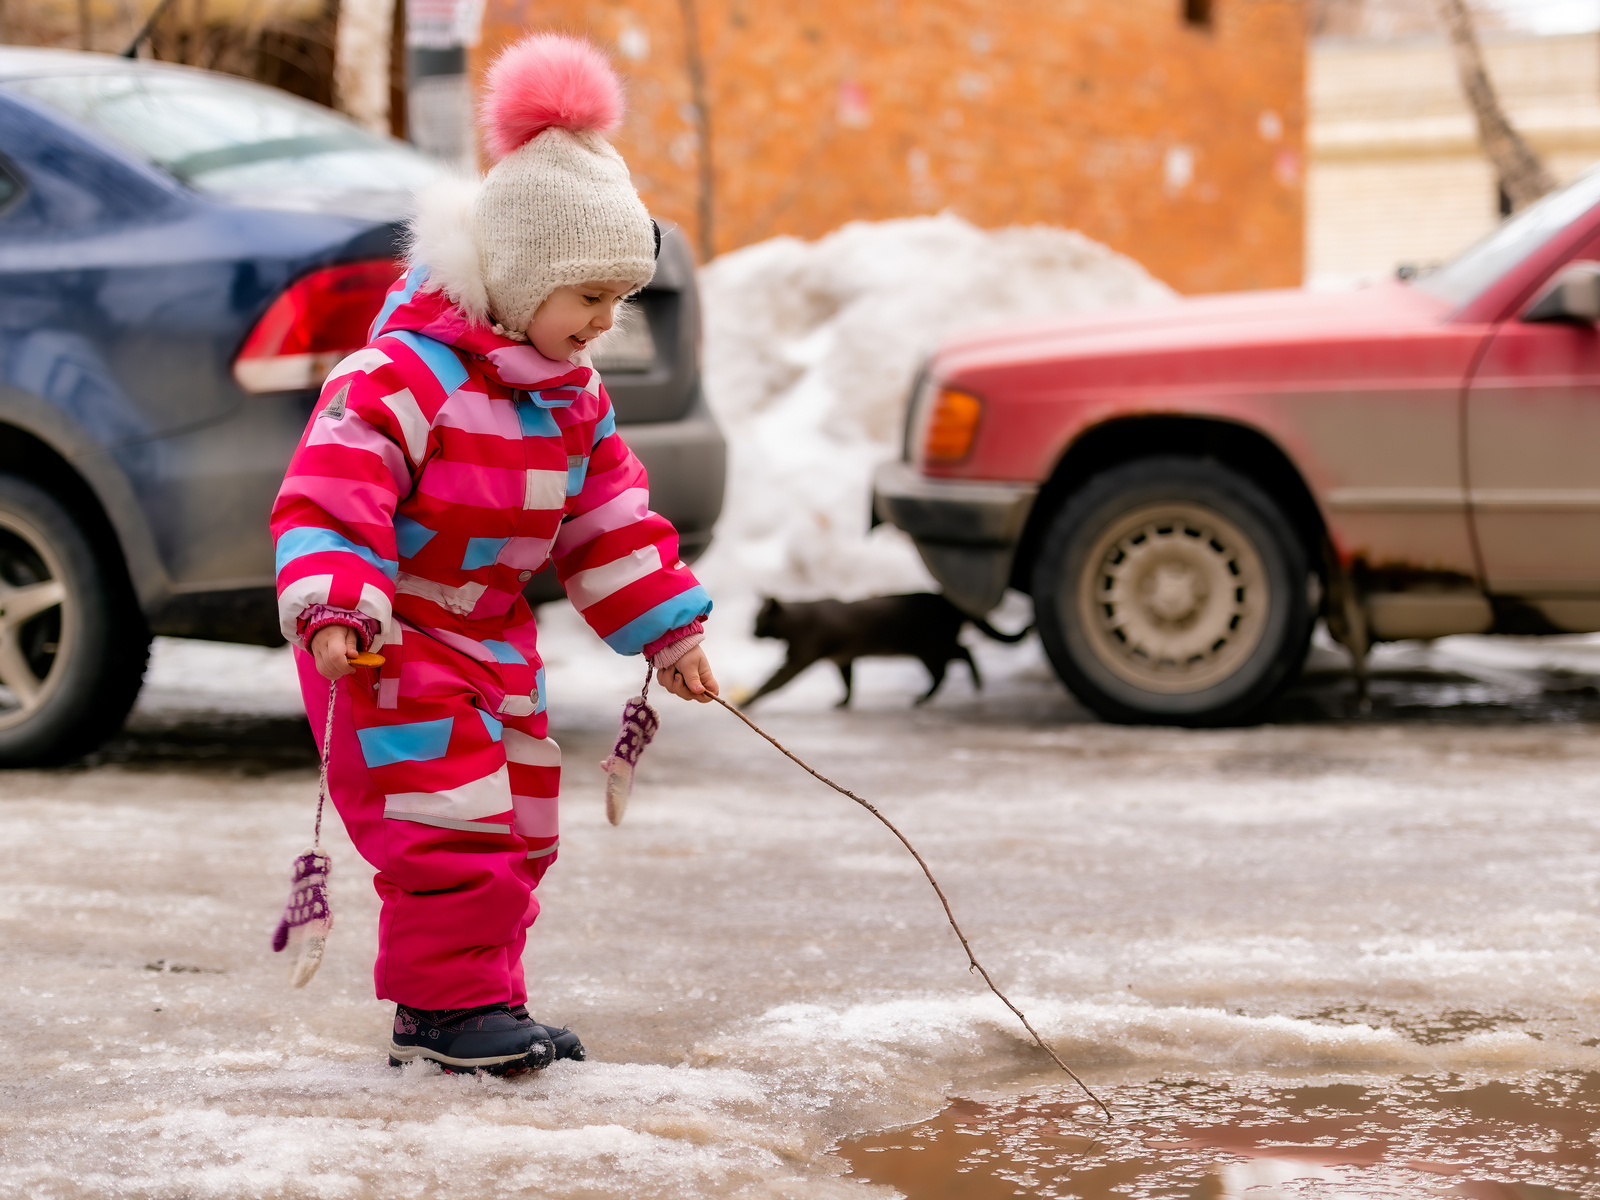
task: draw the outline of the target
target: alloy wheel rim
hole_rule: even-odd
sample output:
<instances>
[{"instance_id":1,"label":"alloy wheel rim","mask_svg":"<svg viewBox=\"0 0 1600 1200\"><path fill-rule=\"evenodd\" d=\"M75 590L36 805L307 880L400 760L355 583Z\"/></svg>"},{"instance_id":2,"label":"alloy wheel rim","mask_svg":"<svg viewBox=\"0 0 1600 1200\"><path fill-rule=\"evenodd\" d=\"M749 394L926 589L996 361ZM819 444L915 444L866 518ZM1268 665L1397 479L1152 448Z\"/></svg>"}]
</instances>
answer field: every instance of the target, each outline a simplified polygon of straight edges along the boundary
<instances>
[{"instance_id":1,"label":"alloy wheel rim","mask_svg":"<svg viewBox=\"0 0 1600 1200\"><path fill-rule=\"evenodd\" d=\"M1254 544L1233 522L1207 507L1186 501L1144 505L1117 518L1094 540L1077 588L1080 625L1096 661L1120 681L1147 692L1178 695L1203 691L1232 677L1260 643L1271 599L1265 572Z\"/></svg>"},{"instance_id":2,"label":"alloy wheel rim","mask_svg":"<svg viewBox=\"0 0 1600 1200\"><path fill-rule=\"evenodd\" d=\"M49 541L33 526L15 513L0 512L0 730L10 729L26 721L44 705L59 686L76 637L78 613L66 586L64 568Z\"/></svg>"}]
</instances>

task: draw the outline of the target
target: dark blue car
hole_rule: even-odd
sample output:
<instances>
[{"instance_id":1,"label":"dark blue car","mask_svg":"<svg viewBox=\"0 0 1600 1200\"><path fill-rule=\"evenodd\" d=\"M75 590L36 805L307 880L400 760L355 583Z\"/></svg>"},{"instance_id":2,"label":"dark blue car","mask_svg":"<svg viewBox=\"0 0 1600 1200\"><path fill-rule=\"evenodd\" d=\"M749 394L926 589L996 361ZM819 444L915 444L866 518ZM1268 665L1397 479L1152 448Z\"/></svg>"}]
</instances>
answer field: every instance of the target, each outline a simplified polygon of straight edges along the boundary
<instances>
[{"instance_id":1,"label":"dark blue car","mask_svg":"<svg viewBox=\"0 0 1600 1200\"><path fill-rule=\"evenodd\" d=\"M327 369L360 344L381 296L400 268L401 220L409 193L438 169L406 144L369 134L326 109L236 78L179 67L79 53L0 48L0 765L59 760L87 751L120 725L137 695L153 634L278 644L268 509ZM640 298L637 321L597 357L630 443L650 470L654 505L681 529L687 558L704 549L721 504L725 447L699 393L698 305L685 241L669 230L656 280ZM529 599L551 598L550 580L535 578Z\"/></svg>"}]
</instances>

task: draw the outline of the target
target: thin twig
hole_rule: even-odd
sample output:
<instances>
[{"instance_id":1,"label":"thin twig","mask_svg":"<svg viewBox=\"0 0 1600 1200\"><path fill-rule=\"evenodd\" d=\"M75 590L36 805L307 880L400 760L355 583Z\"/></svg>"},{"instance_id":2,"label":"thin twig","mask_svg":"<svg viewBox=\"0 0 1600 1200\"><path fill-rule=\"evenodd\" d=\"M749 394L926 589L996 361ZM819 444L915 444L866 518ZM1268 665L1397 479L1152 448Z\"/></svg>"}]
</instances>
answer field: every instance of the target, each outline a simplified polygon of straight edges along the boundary
<instances>
[{"instance_id":1,"label":"thin twig","mask_svg":"<svg viewBox=\"0 0 1600 1200\"><path fill-rule=\"evenodd\" d=\"M1076 1074L1034 1028L1024 1014L995 984L987 971L976 958L964 933L955 919L949 901L924 859L900 830L871 803L818 772L757 725L737 707L714 694L712 698L787 757L815 778L863 807L887 827L914 858L938 897L950 925L956 934L969 961L970 969L978 972L988 987L1017 1017L1039 1047L1074 1081L1102 1112L1108 1122L1113 1119L1109 1108Z\"/></svg>"}]
</instances>

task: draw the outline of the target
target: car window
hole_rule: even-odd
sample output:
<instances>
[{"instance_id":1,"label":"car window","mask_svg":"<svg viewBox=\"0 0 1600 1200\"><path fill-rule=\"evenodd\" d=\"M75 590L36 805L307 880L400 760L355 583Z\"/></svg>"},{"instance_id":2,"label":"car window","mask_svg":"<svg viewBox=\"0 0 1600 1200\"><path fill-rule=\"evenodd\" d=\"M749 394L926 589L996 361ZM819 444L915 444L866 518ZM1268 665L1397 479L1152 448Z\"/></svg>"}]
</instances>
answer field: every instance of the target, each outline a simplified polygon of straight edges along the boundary
<instances>
[{"instance_id":1,"label":"car window","mask_svg":"<svg viewBox=\"0 0 1600 1200\"><path fill-rule=\"evenodd\" d=\"M370 134L333 112L280 91L230 77L190 71L147 69L15 80L6 85L64 113L122 144L136 155L200 190L219 194L374 191L410 191L436 176L437 166L404 143Z\"/></svg>"},{"instance_id":2,"label":"car window","mask_svg":"<svg viewBox=\"0 0 1600 1200\"><path fill-rule=\"evenodd\" d=\"M1440 268L1418 279L1413 286L1459 305L1465 304L1600 201L1600 168L1596 168L1562 189L1547 196L1504 222L1495 231Z\"/></svg>"}]
</instances>

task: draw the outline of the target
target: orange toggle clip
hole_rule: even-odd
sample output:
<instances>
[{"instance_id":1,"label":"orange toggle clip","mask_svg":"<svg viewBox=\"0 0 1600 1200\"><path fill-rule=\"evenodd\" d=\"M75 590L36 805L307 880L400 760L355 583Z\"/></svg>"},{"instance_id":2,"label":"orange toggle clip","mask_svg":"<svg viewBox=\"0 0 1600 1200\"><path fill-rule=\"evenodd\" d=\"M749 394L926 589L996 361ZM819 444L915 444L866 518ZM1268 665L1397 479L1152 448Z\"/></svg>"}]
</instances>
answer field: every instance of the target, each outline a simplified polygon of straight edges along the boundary
<instances>
[{"instance_id":1,"label":"orange toggle clip","mask_svg":"<svg viewBox=\"0 0 1600 1200\"><path fill-rule=\"evenodd\" d=\"M346 659L351 666L377 668L382 667L386 661L383 655L373 652L364 652Z\"/></svg>"}]
</instances>

